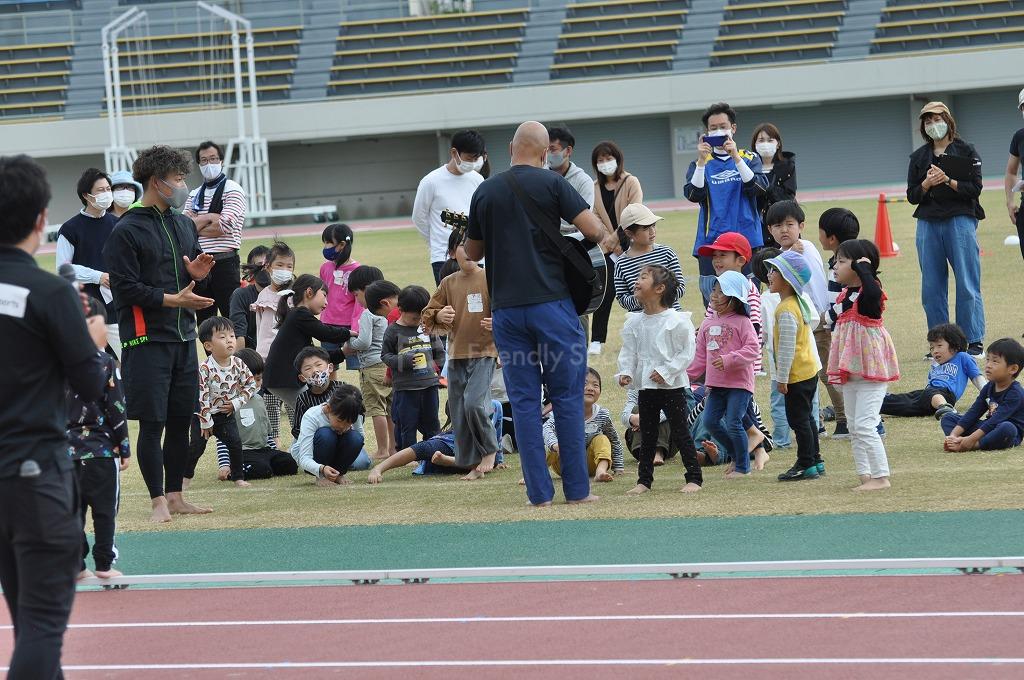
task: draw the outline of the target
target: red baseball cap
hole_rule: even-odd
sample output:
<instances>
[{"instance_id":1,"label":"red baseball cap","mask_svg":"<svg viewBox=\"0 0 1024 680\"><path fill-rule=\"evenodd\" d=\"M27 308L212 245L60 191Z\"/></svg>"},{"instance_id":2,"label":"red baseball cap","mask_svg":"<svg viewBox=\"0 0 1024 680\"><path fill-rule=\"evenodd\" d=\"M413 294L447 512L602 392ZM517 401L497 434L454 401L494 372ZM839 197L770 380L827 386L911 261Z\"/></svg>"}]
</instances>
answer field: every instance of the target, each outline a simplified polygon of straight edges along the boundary
<instances>
[{"instance_id":1,"label":"red baseball cap","mask_svg":"<svg viewBox=\"0 0 1024 680\"><path fill-rule=\"evenodd\" d=\"M698 250L698 255L706 257L712 255L716 251L734 252L745 258L748 263L752 258L752 250L748 240L742 234L735 232L725 232L717 237L713 244L701 246Z\"/></svg>"}]
</instances>

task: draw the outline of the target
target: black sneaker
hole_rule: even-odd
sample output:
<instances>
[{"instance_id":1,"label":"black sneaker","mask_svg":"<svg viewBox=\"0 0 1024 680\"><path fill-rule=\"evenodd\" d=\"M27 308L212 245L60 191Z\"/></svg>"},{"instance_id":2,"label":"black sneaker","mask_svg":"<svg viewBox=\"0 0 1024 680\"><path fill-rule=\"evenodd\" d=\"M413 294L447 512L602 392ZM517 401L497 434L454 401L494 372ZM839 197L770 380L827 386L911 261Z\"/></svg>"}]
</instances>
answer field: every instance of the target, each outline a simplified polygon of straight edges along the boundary
<instances>
[{"instance_id":1,"label":"black sneaker","mask_svg":"<svg viewBox=\"0 0 1024 680\"><path fill-rule=\"evenodd\" d=\"M956 414L958 413L955 409L947 404L942 405L944 406L939 407L936 411L934 415L936 420L941 421L944 416L951 413Z\"/></svg>"},{"instance_id":2,"label":"black sneaker","mask_svg":"<svg viewBox=\"0 0 1024 680\"><path fill-rule=\"evenodd\" d=\"M832 438L839 439L850 439L850 434L848 428L847 422L837 422L834 431L831 436Z\"/></svg>"},{"instance_id":3,"label":"black sneaker","mask_svg":"<svg viewBox=\"0 0 1024 680\"><path fill-rule=\"evenodd\" d=\"M983 343L979 342L973 342L969 344L967 352L970 355L976 357L984 355L984 350Z\"/></svg>"},{"instance_id":4,"label":"black sneaker","mask_svg":"<svg viewBox=\"0 0 1024 680\"><path fill-rule=\"evenodd\" d=\"M799 481L819 478L819 474L817 464L807 468L803 468L798 463L787 471L778 476L778 481Z\"/></svg>"}]
</instances>

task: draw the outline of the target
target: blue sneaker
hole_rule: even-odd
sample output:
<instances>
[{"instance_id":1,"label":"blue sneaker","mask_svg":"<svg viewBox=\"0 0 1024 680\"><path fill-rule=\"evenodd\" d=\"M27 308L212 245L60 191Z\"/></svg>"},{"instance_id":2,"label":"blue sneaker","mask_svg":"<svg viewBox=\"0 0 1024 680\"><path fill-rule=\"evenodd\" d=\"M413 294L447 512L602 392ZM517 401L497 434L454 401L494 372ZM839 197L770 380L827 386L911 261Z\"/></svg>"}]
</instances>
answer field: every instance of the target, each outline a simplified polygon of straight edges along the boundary
<instances>
[{"instance_id":1,"label":"blue sneaker","mask_svg":"<svg viewBox=\"0 0 1024 680\"><path fill-rule=\"evenodd\" d=\"M880 421L877 426L876 430L881 438L886 438L886 431L883 422Z\"/></svg>"},{"instance_id":2,"label":"blue sneaker","mask_svg":"<svg viewBox=\"0 0 1024 680\"><path fill-rule=\"evenodd\" d=\"M826 474L825 465L823 461L821 461L816 464L816 469L819 476L823 476Z\"/></svg>"}]
</instances>

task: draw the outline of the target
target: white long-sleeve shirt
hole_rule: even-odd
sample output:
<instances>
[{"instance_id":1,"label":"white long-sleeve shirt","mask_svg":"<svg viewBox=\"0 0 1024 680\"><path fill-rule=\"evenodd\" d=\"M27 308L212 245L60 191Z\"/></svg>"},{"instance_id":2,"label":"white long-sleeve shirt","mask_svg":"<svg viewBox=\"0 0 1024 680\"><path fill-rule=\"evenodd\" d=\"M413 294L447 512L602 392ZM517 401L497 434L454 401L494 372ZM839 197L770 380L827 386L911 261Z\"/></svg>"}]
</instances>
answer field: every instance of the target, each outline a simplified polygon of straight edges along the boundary
<instances>
[{"instance_id":1,"label":"white long-sleeve shirt","mask_svg":"<svg viewBox=\"0 0 1024 680\"><path fill-rule=\"evenodd\" d=\"M691 320L691 313L668 309L660 313L651 315L640 312L628 314L622 333L623 344L618 359L618 372L615 377L628 376L632 379L631 387L638 389L677 389L690 387L686 370L692 361L696 352L695 330ZM662 385L654 382L650 377L656 370L666 382Z\"/></svg>"},{"instance_id":2,"label":"white long-sleeve shirt","mask_svg":"<svg viewBox=\"0 0 1024 680\"><path fill-rule=\"evenodd\" d=\"M307 410L302 418L299 435L294 442L290 452L293 458L301 469L315 476L320 477L320 464L314 460L313 443L316 432L323 427L331 427L330 421L322 407L315 407ZM358 433L363 435L362 422L362 416L351 428Z\"/></svg>"},{"instance_id":3,"label":"white long-sleeve shirt","mask_svg":"<svg viewBox=\"0 0 1024 680\"><path fill-rule=\"evenodd\" d=\"M414 202L412 220L417 229L428 245L431 262L442 262L447 259L448 244L451 228L441 223L441 211L447 210L468 215L472 197L476 189L485 179L477 172L455 175L445 165L429 173L420 181Z\"/></svg>"}]
</instances>

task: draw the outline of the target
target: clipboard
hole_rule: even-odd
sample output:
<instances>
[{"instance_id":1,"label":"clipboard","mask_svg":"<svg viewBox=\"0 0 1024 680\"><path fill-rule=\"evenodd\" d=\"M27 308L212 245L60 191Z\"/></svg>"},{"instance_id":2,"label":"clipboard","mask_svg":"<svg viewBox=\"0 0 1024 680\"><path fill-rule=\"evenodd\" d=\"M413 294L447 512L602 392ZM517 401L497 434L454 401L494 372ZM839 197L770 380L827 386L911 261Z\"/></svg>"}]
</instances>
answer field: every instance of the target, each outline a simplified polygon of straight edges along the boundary
<instances>
[{"instance_id":1,"label":"clipboard","mask_svg":"<svg viewBox=\"0 0 1024 680\"><path fill-rule=\"evenodd\" d=\"M974 158L945 154L936 158L935 165L941 169L950 179L958 181L969 181L974 174Z\"/></svg>"}]
</instances>

